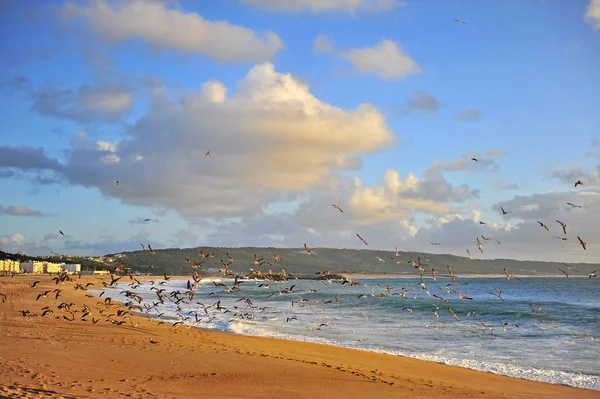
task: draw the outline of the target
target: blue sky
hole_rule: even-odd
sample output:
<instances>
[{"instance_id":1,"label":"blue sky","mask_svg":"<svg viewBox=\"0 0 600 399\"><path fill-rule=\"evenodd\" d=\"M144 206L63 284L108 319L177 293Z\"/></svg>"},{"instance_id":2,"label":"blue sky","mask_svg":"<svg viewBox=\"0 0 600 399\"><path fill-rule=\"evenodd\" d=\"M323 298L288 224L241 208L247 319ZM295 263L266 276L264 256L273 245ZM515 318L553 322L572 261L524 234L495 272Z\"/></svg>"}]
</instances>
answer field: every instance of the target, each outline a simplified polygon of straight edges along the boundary
<instances>
[{"instance_id":1,"label":"blue sky","mask_svg":"<svg viewBox=\"0 0 600 399\"><path fill-rule=\"evenodd\" d=\"M589 261L600 255L592 243L600 235L588 226L600 203L599 97L600 35L597 1L491 1L484 7L477 1L407 2L362 1L363 6L349 12L345 1L295 1L303 10L288 10L290 2L258 0L213 2L171 1L56 1L51 2L13 1L1 13L0 109L3 125L0 131L0 182L0 245L1 249L34 253L98 254L136 249L141 241L160 246L232 245L333 246L360 247L351 232L367 232L375 249L401 248L462 254L473 246L474 234L502 235L504 247L491 249L484 256ZM568 216L570 226L589 242L585 253L572 233L564 247L550 237L538 237L538 217L550 224ZM215 93L227 88L225 99L202 102L203 83L219 80ZM336 201L346 210L344 221L333 220L328 204ZM382 180L389 169L399 175L401 189ZM314 42L321 35L331 42L329 51L315 51ZM50 160L61 166L27 169L24 164ZM368 48L377 49L386 39L397 51L358 52ZM420 93L428 101L409 110L408 103ZM515 211L505 218L497 211L502 202ZM328 10L309 8L317 4L339 4ZM586 204L584 208L570 209L566 201ZM363 114L356 108L368 102L371 108ZM585 182L575 190L573 176ZM429 241L443 242L441 247L431 248ZM60 228L68 237L55 237ZM412 173L419 181L404 180ZM45 150L32 155L31 147ZM198 156L209 149L212 157ZM120 160L112 163L103 153Z\"/></svg>"}]
</instances>

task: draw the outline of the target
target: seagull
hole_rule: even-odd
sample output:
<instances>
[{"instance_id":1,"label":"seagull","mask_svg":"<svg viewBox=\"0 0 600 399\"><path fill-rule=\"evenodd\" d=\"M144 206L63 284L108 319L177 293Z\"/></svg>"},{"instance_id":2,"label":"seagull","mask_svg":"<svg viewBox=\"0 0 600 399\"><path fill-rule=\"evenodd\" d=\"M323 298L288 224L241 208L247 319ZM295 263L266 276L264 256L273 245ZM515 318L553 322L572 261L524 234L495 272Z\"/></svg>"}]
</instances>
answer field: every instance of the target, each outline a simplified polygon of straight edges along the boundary
<instances>
[{"instance_id":1,"label":"seagull","mask_svg":"<svg viewBox=\"0 0 600 399\"><path fill-rule=\"evenodd\" d=\"M312 251L312 249L309 249L309 248L305 242L304 247L304 251L308 254L310 254Z\"/></svg>"},{"instance_id":2,"label":"seagull","mask_svg":"<svg viewBox=\"0 0 600 399\"><path fill-rule=\"evenodd\" d=\"M478 162L478 159L476 158L471 158L472 161Z\"/></svg>"},{"instance_id":3,"label":"seagull","mask_svg":"<svg viewBox=\"0 0 600 399\"><path fill-rule=\"evenodd\" d=\"M481 253L484 253L483 249L482 244L479 239L479 237L476 237L477 242L478 246L479 249Z\"/></svg>"},{"instance_id":4,"label":"seagull","mask_svg":"<svg viewBox=\"0 0 600 399\"><path fill-rule=\"evenodd\" d=\"M565 235L567 234L566 229L566 224L565 224L562 222L558 220L555 221L558 223L562 226L563 231Z\"/></svg>"},{"instance_id":5,"label":"seagull","mask_svg":"<svg viewBox=\"0 0 600 399\"><path fill-rule=\"evenodd\" d=\"M381 258L377 256L376 257L379 262L381 262L385 264L386 262Z\"/></svg>"},{"instance_id":6,"label":"seagull","mask_svg":"<svg viewBox=\"0 0 600 399\"><path fill-rule=\"evenodd\" d=\"M587 244L578 236L577 235L578 241L579 239L580 244L583 248L584 250L588 249L586 248Z\"/></svg>"},{"instance_id":7,"label":"seagull","mask_svg":"<svg viewBox=\"0 0 600 399\"><path fill-rule=\"evenodd\" d=\"M557 269L560 271L564 273L567 278L567 279L571 280L570 279L569 273L561 269Z\"/></svg>"},{"instance_id":8,"label":"seagull","mask_svg":"<svg viewBox=\"0 0 600 399\"><path fill-rule=\"evenodd\" d=\"M590 271L589 278L590 279L594 277L597 277L597 271L592 271L591 273Z\"/></svg>"},{"instance_id":9,"label":"seagull","mask_svg":"<svg viewBox=\"0 0 600 399\"><path fill-rule=\"evenodd\" d=\"M62 230L59 230L59 232L63 237L64 235L64 234Z\"/></svg>"},{"instance_id":10,"label":"seagull","mask_svg":"<svg viewBox=\"0 0 600 399\"><path fill-rule=\"evenodd\" d=\"M565 241L569 239L565 237L555 236L555 238L557 238L562 241Z\"/></svg>"},{"instance_id":11,"label":"seagull","mask_svg":"<svg viewBox=\"0 0 600 399\"><path fill-rule=\"evenodd\" d=\"M466 22L459 20L455 20L455 22L458 22L461 26L465 24L466 24Z\"/></svg>"},{"instance_id":12,"label":"seagull","mask_svg":"<svg viewBox=\"0 0 600 399\"><path fill-rule=\"evenodd\" d=\"M505 211L503 207L500 207L502 212L502 215L505 215L511 213L513 212L509 212Z\"/></svg>"},{"instance_id":13,"label":"seagull","mask_svg":"<svg viewBox=\"0 0 600 399\"><path fill-rule=\"evenodd\" d=\"M210 156L211 152L212 151L207 151L205 154L206 157Z\"/></svg>"},{"instance_id":14,"label":"seagull","mask_svg":"<svg viewBox=\"0 0 600 399\"><path fill-rule=\"evenodd\" d=\"M501 297L503 289L502 287L498 287L498 294L497 294L490 292L490 294L497 297L503 301L504 302L506 301Z\"/></svg>"},{"instance_id":15,"label":"seagull","mask_svg":"<svg viewBox=\"0 0 600 399\"><path fill-rule=\"evenodd\" d=\"M575 189L578 185L582 185L584 184L580 181L582 180L579 180L575 182L574 185Z\"/></svg>"},{"instance_id":16,"label":"seagull","mask_svg":"<svg viewBox=\"0 0 600 399\"><path fill-rule=\"evenodd\" d=\"M356 236L366 245L368 245L368 244L364 238L362 238L357 232Z\"/></svg>"},{"instance_id":17,"label":"seagull","mask_svg":"<svg viewBox=\"0 0 600 399\"><path fill-rule=\"evenodd\" d=\"M119 185L120 183L120 182L118 179L116 182L117 187Z\"/></svg>"},{"instance_id":18,"label":"seagull","mask_svg":"<svg viewBox=\"0 0 600 399\"><path fill-rule=\"evenodd\" d=\"M548 231L549 231L548 227L543 223L539 221L536 222L540 224L539 225Z\"/></svg>"},{"instance_id":19,"label":"seagull","mask_svg":"<svg viewBox=\"0 0 600 399\"><path fill-rule=\"evenodd\" d=\"M342 213L344 213L344 212L341 207L337 205L332 203L331 206L337 209Z\"/></svg>"},{"instance_id":20,"label":"seagull","mask_svg":"<svg viewBox=\"0 0 600 399\"><path fill-rule=\"evenodd\" d=\"M572 204L574 203L567 202L567 204L571 206L573 208L580 208L583 206Z\"/></svg>"},{"instance_id":21,"label":"seagull","mask_svg":"<svg viewBox=\"0 0 600 399\"><path fill-rule=\"evenodd\" d=\"M433 246L438 246L442 244L439 243L431 242L429 243Z\"/></svg>"}]
</instances>

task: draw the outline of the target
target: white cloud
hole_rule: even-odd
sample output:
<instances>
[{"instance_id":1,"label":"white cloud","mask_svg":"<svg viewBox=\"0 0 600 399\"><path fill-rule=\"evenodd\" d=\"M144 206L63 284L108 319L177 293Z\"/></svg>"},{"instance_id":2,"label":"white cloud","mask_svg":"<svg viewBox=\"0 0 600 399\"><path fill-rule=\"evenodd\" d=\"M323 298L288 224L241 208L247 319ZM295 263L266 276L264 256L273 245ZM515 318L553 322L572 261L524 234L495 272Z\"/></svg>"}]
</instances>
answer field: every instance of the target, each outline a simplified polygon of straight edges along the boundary
<instances>
[{"instance_id":1,"label":"white cloud","mask_svg":"<svg viewBox=\"0 0 600 399\"><path fill-rule=\"evenodd\" d=\"M109 121L118 119L128 112L134 103L134 99L132 91L125 87L111 84L84 86L76 90L58 87L51 83L47 83L37 90L31 92L32 108L41 114L49 116L81 122L94 121Z\"/></svg>"},{"instance_id":2,"label":"white cloud","mask_svg":"<svg viewBox=\"0 0 600 399\"><path fill-rule=\"evenodd\" d=\"M328 35L321 34L316 37L313 44L313 49L315 53L329 53L334 51L333 39Z\"/></svg>"},{"instance_id":3,"label":"white cloud","mask_svg":"<svg viewBox=\"0 0 600 399\"><path fill-rule=\"evenodd\" d=\"M360 73L376 75L384 79L388 79L401 78L411 74L417 74L423 72L418 64L410 57L401 50L396 42L384 39L378 43L373 47L350 49L343 54L344 58L354 65L354 66Z\"/></svg>"},{"instance_id":4,"label":"white cloud","mask_svg":"<svg viewBox=\"0 0 600 399\"><path fill-rule=\"evenodd\" d=\"M259 34L252 30L223 21L208 21L196 13L167 8L165 3L145 0L132 0L119 3L118 7L105 0L95 0L82 7L71 1L62 7L61 14L65 20L79 18L85 21L96 36L109 43L120 43L137 39L144 39L152 48L173 50L188 53L201 53L221 61L237 61L260 62L272 58L275 53L285 47L278 35L271 31Z\"/></svg>"},{"instance_id":5,"label":"white cloud","mask_svg":"<svg viewBox=\"0 0 600 399\"><path fill-rule=\"evenodd\" d=\"M600 29L600 0L591 0L587 8L585 16L594 29Z\"/></svg>"},{"instance_id":6,"label":"white cloud","mask_svg":"<svg viewBox=\"0 0 600 399\"><path fill-rule=\"evenodd\" d=\"M359 10L376 11L385 11L405 4L398 0L240 0L244 3L265 8L290 12L297 12L307 10L315 13L322 12L333 12L338 11L354 13Z\"/></svg>"},{"instance_id":7,"label":"white cloud","mask_svg":"<svg viewBox=\"0 0 600 399\"><path fill-rule=\"evenodd\" d=\"M0 204L0 215L5 214L13 216L26 216L39 217L46 216L42 212L37 210L33 210L25 206L21 205L16 205L5 207Z\"/></svg>"},{"instance_id":8,"label":"white cloud","mask_svg":"<svg viewBox=\"0 0 600 399\"><path fill-rule=\"evenodd\" d=\"M41 241L33 238L26 237L19 233L12 233L14 234L0 236L0 247L3 251L13 253L24 252L22 253L31 254L46 253L50 250L47 246L43 245Z\"/></svg>"},{"instance_id":9,"label":"white cloud","mask_svg":"<svg viewBox=\"0 0 600 399\"><path fill-rule=\"evenodd\" d=\"M540 209L538 204L524 204L520 206L519 209L522 212L528 212L539 211Z\"/></svg>"},{"instance_id":10,"label":"white cloud","mask_svg":"<svg viewBox=\"0 0 600 399\"><path fill-rule=\"evenodd\" d=\"M465 108L458 113L456 117L458 121L465 122L474 121L482 119L483 115L481 111L471 108Z\"/></svg>"},{"instance_id":11,"label":"white cloud","mask_svg":"<svg viewBox=\"0 0 600 399\"><path fill-rule=\"evenodd\" d=\"M499 170L499 166L496 162L494 158L504 155L507 151L499 150L487 150L483 155L476 152L471 152L457 159L445 163L441 166L443 170L450 171L463 171L467 170L472 171L483 171L496 172ZM476 159L476 161L472 159Z\"/></svg>"},{"instance_id":12,"label":"white cloud","mask_svg":"<svg viewBox=\"0 0 600 399\"><path fill-rule=\"evenodd\" d=\"M393 145L397 139L387 125L384 116L371 105L363 104L354 109L341 109L320 101L311 94L308 87L290 75L276 72L272 64L264 63L252 68L230 96L222 83L213 81L205 84L200 92L187 93L178 102L169 102L159 94L154 98L146 114L138 120L123 139L115 141L95 141L81 133L73 137L63 173L72 184L99 188L104 195L119 198L127 203L176 209L186 216L201 217L241 216L255 213L270 202L294 199L305 191L322 185L334 178L337 171L361 168L361 155L375 152ZM211 151L211 157L204 157L205 151Z\"/></svg>"},{"instance_id":13,"label":"white cloud","mask_svg":"<svg viewBox=\"0 0 600 399\"><path fill-rule=\"evenodd\" d=\"M439 101L435 97L428 93L424 91L417 91L409 98L407 100L403 108L404 112L407 113L413 110L417 110L425 112L435 112L439 109L440 105Z\"/></svg>"}]
</instances>

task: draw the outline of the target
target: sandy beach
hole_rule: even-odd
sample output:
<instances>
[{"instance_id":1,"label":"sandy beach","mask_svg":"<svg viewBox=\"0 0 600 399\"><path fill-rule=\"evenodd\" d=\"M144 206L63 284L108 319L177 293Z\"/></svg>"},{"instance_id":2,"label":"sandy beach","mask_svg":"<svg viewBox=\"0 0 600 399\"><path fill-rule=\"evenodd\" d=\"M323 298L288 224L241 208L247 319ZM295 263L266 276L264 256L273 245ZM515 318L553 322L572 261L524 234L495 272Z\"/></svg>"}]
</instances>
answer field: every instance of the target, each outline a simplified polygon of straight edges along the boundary
<instances>
[{"instance_id":1,"label":"sandy beach","mask_svg":"<svg viewBox=\"0 0 600 399\"><path fill-rule=\"evenodd\" d=\"M17 398L23 397L106 398L128 397L137 398L361 398L385 396L399 398L600 398L600 392L512 378L419 360L309 343L237 335L158 323L141 316L112 317L124 323L120 325L105 322L108 313L114 314L125 307L115 302L107 309L103 298L92 297L88 292L74 288L75 284L94 283L89 288L99 289L106 278L87 276L57 285L49 276L0 277L0 305L0 397ZM60 288L62 296L55 300L54 292L36 301L38 294ZM59 308L60 303L70 304L71 313ZM42 308L47 307L53 310L42 317ZM86 305L91 313L81 320ZM32 283L39 280L34 289ZM29 312L25 317L21 311Z\"/></svg>"}]
</instances>

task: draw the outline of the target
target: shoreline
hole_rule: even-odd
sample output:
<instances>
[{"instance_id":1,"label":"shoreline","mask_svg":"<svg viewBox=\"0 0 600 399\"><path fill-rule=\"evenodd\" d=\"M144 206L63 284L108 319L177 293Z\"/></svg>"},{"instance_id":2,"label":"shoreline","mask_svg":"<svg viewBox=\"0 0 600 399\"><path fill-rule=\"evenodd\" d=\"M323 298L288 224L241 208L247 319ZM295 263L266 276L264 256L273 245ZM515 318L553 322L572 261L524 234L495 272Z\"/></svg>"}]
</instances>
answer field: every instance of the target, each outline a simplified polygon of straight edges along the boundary
<instances>
[{"instance_id":1,"label":"shoreline","mask_svg":"<svg viewBox=\"0 0 600 399\"><path fill-rule=\"evenodd\" d=\"M75 284L93 283L95 291L106 278L87 276L57 285L47 276L16 276L0 278L0 293L7 295L5 302L0 301L0 334L5 344L0 347L0 366L7 372L0 374L0 395L49 392L74 397L112 397L118 393L139 397L198 397L198 391L210 396L223 394L225 385L233 397L240 397L236 390L244 389L247 397L357 397L373 396L446 398L450 397L521 398L547 397L558 398L600 398L600 392L584 389L515 378L412 358L317 343L251 336L200 328L175 327L160 325L144 316L134 314L121 325L92 323L103 308L102 299L80 290L72 289ZM86 305L93 313L80 322L81 310L74 310L74 321L65 321L57 307L60 302L69 302L80 308ZM20 315L19 310L28 310L35 315L43 306L49 306L58 318ZM39 293L58 288L63 290L63 299L43 298L38 302L35 298ZM30 286L33 281L40 281L35 289ZM110 311L120 308L116 301Z\"/></svg>"}]
</instances>

